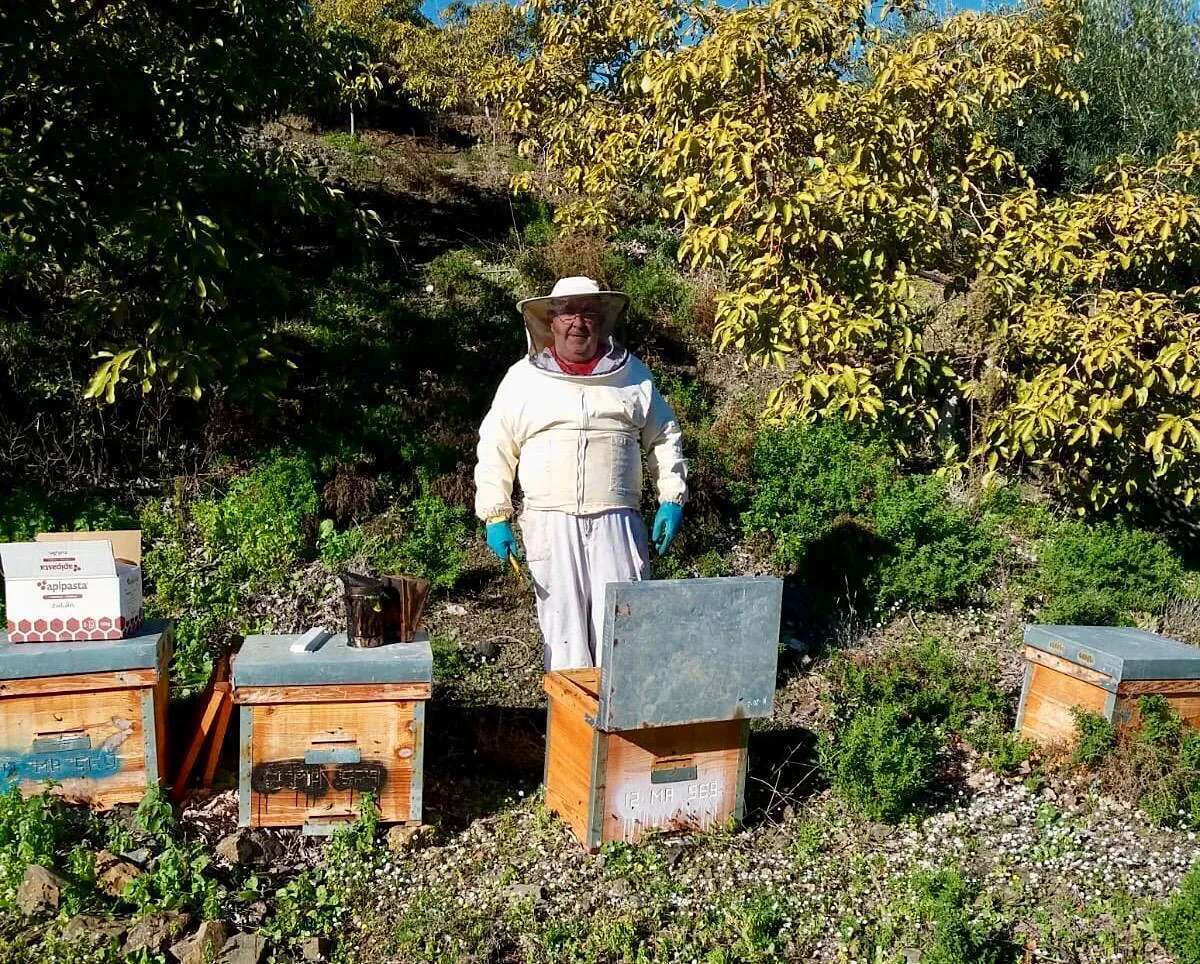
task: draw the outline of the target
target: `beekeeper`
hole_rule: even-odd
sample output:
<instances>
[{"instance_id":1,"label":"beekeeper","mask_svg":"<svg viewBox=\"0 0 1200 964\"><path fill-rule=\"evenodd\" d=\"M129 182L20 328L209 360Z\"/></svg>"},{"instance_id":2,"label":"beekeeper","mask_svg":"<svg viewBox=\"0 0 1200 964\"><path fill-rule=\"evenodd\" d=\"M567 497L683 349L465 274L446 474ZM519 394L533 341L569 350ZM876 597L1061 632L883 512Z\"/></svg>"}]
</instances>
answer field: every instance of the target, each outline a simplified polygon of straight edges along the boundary
<instances>
[{"instance_id":1,"label":"beekeeper","mask_svg":"<svg viewBox=\"0 0 1200 964\"><path fill-rule=\"evenodd\" d=\"M646 579L649 565L646 528L639 511L643 450L660 502L652 532L657 552L665 552L680 529L687 490L680 429L672 409L654 385L648 367L613 339L614 326L629 304L624 293L602 290L588 277L560 278L549 296L525 299L518 304L527 328L529 354L508 369L480 429L475 475L477 516L485 522L487 544L502 562L522 555L511 526L514 476L519 480L524 499L519 525L535 593L547 669L594 666L603 625L602 601L606 583Z\"/></svg>"}]
</instances>

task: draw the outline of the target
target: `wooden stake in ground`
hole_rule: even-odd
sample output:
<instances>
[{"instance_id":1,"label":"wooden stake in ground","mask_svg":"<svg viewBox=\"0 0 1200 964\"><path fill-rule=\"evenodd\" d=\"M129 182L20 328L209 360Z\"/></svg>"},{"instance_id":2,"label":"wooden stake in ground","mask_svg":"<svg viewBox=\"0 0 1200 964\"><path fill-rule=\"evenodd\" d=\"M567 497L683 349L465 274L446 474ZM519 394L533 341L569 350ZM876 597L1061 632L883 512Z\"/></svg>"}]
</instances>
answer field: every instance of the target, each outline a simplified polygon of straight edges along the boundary
<instances>
[{"instance_id":1,"label":"wooden stake in ground","mask_svg":"<svg viewBox=\"0 0 1200 964\"><path fill-rule=\"evenodd\" d=\"M199 724L173 782L171 792L172 799L178 803L185 796L193 767L206 743L209 747L201 782L202 788L211 788L220 752L232 713L233 704L229 676L229 660L227 655L222 655L217 661L208 687L205 692Z\"/></svg>"}]
</instances>

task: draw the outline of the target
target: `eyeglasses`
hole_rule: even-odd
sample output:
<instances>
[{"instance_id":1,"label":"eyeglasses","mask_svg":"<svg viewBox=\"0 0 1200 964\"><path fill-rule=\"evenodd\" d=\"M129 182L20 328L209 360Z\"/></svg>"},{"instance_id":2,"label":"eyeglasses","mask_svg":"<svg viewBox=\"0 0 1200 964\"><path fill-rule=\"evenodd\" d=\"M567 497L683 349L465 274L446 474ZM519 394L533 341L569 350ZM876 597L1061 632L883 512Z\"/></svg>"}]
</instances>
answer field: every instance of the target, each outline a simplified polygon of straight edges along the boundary
<instances>
[{"instance_id":1,"label":"eyeglasses","mask_svg":"<svg viewBox=\"0 0 1200 964\"><path fill-rule=\"evenodd\" d=\"M551 303L550 317L553 319L560 318L585 320L597 325L603 320L604 314L599 308L588 306L579 306L565 301L559 304Z\"/></svg>"},{"instance_id":2,"label":"eyeglasses","mask_svg":"<svg viewBox=\"0 0 1200 964\"><path fill-rule=\"evenodd\" d=\"M575 320L584 321L594 324L599 324L603 318L598 312L590 311L562 311L556 313L553 317L557 320Z\"/></svg>"}]
</instances>

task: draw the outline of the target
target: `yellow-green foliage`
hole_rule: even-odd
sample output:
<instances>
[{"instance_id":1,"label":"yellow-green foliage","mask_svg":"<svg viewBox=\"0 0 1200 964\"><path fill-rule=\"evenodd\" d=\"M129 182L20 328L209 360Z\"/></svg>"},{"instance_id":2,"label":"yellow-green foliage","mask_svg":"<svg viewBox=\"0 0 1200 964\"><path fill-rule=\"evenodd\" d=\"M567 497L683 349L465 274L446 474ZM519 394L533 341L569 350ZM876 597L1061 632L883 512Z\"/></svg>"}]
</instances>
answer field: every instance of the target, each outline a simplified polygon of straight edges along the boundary
<instances>
[{"instance_id":1,"label":"yellow-green foliage","mask_svg":"<svg viewBox=\"0 0 1200 964\"><path fill-rule=\"evenodd\" d=\"M1016 462L1047 468L1094 505L1124 498L1148 483L1191 504L1200 482L1200 288L1193 287L1200 248L1200 198L1195 189L1200 162L1200 131L1180 135L1174 150L1149 167L1121 164L1097 192L1044 201L1032 188L1013 193L994 207L984 240L989 250L983 262L983 278L995 302L990 320L994 342L976 378L963 381L964 394L979 402L985 425L974 453L991 467Z\"/></svg>"},{"instance_id":2,"label":"yellow-green foliage","mask_svg":"<svg viewBox=\"0 0 1200 964\"><path fill-rule=\"evenodd\" d=\"M981 117L1027 86L1055 86L1057 66L1071 54L1065 40L1071 19L963 14L927 30L896 38L871 25L866 2L778 0L738 9L709 9L698 19L686 3L639 4L631 0L596 0L562 12L546 0L529 3L543 40L537 56L514 67L508 103L514 123L531 130L523 148L559 172L565 196L560 218L609 228L632 186L660 187L667 213L684 221L680 255L698 266L720 261L729 273L729 291L718 309L717 341L781 362L794 353L803 363L802 372L770 401L778 415L814 405L855 415L883 413L885 401L872 364L886 355L893 381L911 390L891 392L891 404L909 410L921 405L917 384L936 374L922 357L918 319L911 312L915 272L947 266L961 242L951 240L1013 164L977 127ZM583 84L580 77L613 66L616 72L610 83Z\"/></svg>"},{"instance_id":3,"label":"yellow-green foliage","mask_svg":"<svg viewBox=\"0 0 1200 964\"><path fill-rule=\"evenodd\" d=\"M1101 192L1053 199L1028 186L1012 155L994 139L993 118L1026 108L1033 92L1075 108L1087 98L1062 84L1079 21L1071 5L1053 0L1030 10L959 14L924 28L892 31L860 0L767 0L747 6L695 8L681 1L592 0L564 8L548 0L530 0L523 7L537 41L533 55L512 61L497 79L507 118L523 135L521 149L553 175L560 222L609 232L628 216L663 215L681 225L680 256L695 266L720 268L728 284L717 305L715 340L791 373L766 404L775 417L823 412L935 430L947 462L996 470L1034 466L1048 469L1085 504L1099 506L1152 488L1191 501L1200 469L1200 388L1191 373L1200 356L1194 277L1200 210L1190 190L1200 149L1195 135L1181 135L1177 149L1153 167L1121 166ZM928 278L947 294L972 288L967 310L935 304ZM920 2L892 6L920 15ZM535 175L524 174L514 184L531 188Z\"/></svg>"},{"instance_id":4,"label":"yellow-green foliage","mask_svg":"<svg viewBox=\"0 0 1200 964\"><path fill-rule=\"evenodd\" d=\"M384 47L404 89L419 105L430 109L483 112L489 120L496 119L495 87L497 74L506 58L515 57L522 48L522 19L515 9L504 3L481 2L472 5L454 4L447 9L443 26L410 23L400 24L391 32Z\"/></svg>"}]
</instances>

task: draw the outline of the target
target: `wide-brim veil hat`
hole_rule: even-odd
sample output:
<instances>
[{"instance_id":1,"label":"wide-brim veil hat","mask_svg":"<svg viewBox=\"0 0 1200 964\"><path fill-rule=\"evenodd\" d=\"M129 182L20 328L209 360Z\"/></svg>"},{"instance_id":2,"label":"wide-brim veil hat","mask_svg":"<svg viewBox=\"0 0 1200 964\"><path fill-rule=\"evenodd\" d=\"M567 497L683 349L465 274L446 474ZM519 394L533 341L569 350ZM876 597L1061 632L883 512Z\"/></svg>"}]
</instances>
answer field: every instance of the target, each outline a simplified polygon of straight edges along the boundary
<instances>
[{"instance_id":1,"label":"wide-brim veil hat","mask_svg":"<svg viewBox=\"0 0 1200 964\"><path fill-rule=\"evenodd\" d=\"M522 314L529 334L531 354L536 354L553 345L554 340L550 324L551 317L572 301L586 301L595 304L602 312L600 336L602 344L610 338L615 327L628 306L629 298L624 292L602 290L594 280L583 276L574 276L558 279L549 295L529 298L519 301L517 306Z\"/></svg>"}]
</instances>

